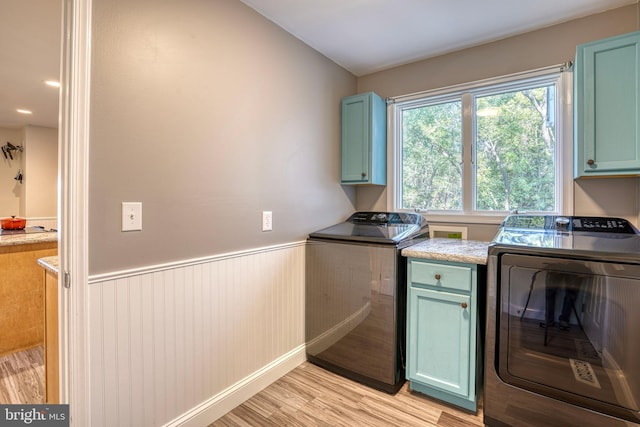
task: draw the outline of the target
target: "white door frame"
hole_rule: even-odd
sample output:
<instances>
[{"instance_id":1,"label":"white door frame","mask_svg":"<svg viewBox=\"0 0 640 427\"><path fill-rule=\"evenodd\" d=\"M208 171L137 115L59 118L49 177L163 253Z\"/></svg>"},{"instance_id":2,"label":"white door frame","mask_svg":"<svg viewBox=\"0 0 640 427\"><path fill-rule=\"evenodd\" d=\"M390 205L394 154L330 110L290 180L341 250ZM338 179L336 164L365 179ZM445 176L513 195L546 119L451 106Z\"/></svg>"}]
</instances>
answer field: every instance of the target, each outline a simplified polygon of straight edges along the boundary
<instances>
[{"instance_id":1,"label":"white door frame","mask_svg":"<svg viewBox=\"0 0 640 427\"><path fill-rule=\"evenodd\" d=\"M70 405L71 426L90 426L89 327L88 304L88 194L89 116L91 33L91 0L63 0L60 111L59 144L59 190L58 213L59 247L59 279L60 286L59 303L60 367L60 391L61 401Z\"/></svg>"}]
</instances>

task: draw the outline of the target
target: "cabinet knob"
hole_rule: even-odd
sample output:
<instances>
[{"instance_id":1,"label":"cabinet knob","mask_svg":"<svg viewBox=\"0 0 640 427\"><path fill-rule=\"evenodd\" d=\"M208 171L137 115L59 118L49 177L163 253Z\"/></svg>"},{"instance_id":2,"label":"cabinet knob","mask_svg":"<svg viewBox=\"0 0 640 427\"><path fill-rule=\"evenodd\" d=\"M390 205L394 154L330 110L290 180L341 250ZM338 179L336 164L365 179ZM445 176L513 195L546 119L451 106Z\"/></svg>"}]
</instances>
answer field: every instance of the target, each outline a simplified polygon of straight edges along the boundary
<instances>
[{"instance_id":1,"label":"cabinet knob","mask_svg":"<svg viewBox=\"0 0 640 427\"><path fill-rule=\"evenodd\" d=\"M595 164L595 161L592 159L588 159L586 163L589 165L591 165Z\"/></svg>"},{"instance_id":2,"label":"cabinet knob","mask_svg":"<svg viewBox=\"0 0 640 427\"><path fill-rule=\"evenodd\" d=\"M435 274L435 278L436 280L440 280L441 279L441 275L439 274Z\"/></svg>"},{"instance_id":3,"label":"cabinet knob","mask_svg":"<svg viewBox=\"0 0 640 427\"><path fill-rule=\"evenodd\" d=\"M365 178L367 174L365 173L367 172L362 172L361 174L362 178Z\"/></svg>"},{"instance_id":4,"label":"cabinet knob","mask_svg":"<svg viewBox=\"0 0 640 427\"><path fill-rule=\"evenodd\" d=\"M461 307L464 309L466 309L468 306L466 302L462 302L464 303L461 303Z\"/></svg>"}]
</instances>

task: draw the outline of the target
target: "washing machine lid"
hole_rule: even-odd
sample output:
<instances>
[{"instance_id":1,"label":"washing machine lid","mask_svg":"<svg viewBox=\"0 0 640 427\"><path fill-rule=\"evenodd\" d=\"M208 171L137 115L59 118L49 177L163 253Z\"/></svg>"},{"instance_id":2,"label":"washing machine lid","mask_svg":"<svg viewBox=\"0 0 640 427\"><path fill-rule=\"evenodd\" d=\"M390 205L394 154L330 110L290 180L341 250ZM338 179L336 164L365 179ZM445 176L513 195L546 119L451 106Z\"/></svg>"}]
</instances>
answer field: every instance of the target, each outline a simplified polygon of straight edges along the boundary
<instances>
[{"instance_id":1,"label":"washing machine lid","mask_svg":"<svg viewBox=\"0 0 640 427\"><path fill-rule=\"evenodd\" d=\"M640 262L640 234L636 228L625 219L610 217L563 216L539 215L511 215L504 220L490 246L490 252L494 251L493 247L507 248L511 246L518 246L543 251L582 253L603 259L630 259Z\"/></svg>"},{"instance_id":2,"label":"washing machine lid","mask_svg":"<svg viewBox=\"0 0 640 427\"><path fill-rule=\"evenodd\" d=\"M421 214L393 212L356 212L349 217L346 221L314 232L309 235L310 238L316 238L365 242L391 244L396 244L413 237L426 231L422 224L422 218Z\"/></svg>"}]
</instances>

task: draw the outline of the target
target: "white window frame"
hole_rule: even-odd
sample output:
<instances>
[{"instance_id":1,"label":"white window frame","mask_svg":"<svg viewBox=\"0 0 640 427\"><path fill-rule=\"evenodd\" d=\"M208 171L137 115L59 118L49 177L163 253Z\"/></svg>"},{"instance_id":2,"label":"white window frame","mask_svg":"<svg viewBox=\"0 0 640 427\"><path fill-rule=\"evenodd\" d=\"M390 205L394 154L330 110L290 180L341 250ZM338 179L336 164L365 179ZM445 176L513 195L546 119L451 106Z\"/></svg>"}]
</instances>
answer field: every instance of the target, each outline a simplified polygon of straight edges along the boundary
<instances>
[{"instance_id":1,"label":"white window frame","mask_svg":"<svg viewBox=\"0 0 640 427\"><path fill-rule=\"evenodd\" d=\"M412 94L388 99L387 171L387 208L391 211L409 211L402 208L402 134L401 117L404 109L463 97L480 96L508 90L526 83L545 83L552 79L556 86L556 110L558 119L556 125L556 182L559 187L556 192L556 203L557 211L549 214L573 215L573 74L570 70L570 63L535 70ZM464 164L463 183L463 211L449 211L419 210L427 221L438 222L499 224L509 212L499 211L474 211L472 206L475 196L475 170L472 164L475 160L475 155L472 151L475 138L475 118L470 103L463 100L463 160Z\"/></svg>"}]
</instances>

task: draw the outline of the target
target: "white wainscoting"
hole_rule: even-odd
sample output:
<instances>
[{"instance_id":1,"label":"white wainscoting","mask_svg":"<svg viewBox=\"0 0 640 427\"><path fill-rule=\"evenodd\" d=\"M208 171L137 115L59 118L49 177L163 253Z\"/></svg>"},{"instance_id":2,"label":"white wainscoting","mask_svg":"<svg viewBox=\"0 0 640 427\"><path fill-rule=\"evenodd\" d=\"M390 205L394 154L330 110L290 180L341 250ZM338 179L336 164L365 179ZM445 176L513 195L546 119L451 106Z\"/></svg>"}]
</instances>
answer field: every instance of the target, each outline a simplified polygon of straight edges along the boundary
<instances>
[{"instance_id":1,"label":"white wainscoting","mask_svg":"<svg viewBox=\"0 0 640 427\"><path fill-rule=\"evenodd\" d=\"M206 426L305 360L304 300L305 242L296 243L148 268L91 277L89 282L91 418L91 427L180 425L185 426Z\"/></svg>"}]
</instances>

